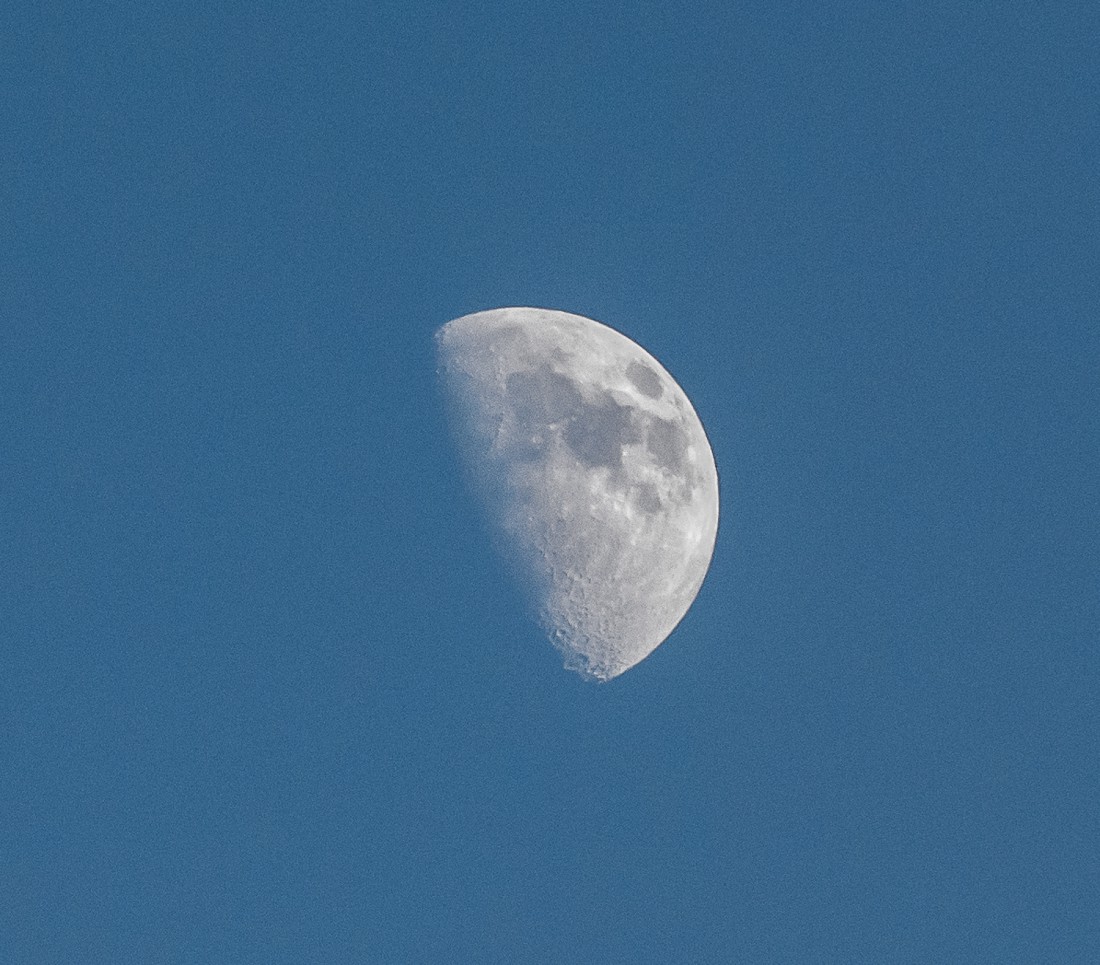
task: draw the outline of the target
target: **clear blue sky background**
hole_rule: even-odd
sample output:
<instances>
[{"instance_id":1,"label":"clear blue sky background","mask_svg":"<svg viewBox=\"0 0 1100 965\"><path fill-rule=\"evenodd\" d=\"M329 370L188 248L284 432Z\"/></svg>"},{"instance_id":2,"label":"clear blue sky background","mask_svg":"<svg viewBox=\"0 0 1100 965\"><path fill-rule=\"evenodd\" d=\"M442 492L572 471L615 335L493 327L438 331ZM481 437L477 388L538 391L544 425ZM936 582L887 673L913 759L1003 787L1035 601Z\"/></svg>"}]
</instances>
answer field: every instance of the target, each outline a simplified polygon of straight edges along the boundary
<instances>
[{"instance_id":1,"label":"clear blue sky background","mask_svg":"<svg viewBox=\"0 0 1100 965\"><path fill-rule=\"evenodd\" d=\"M352 4L4 4L0 25L0 953L3 963L1091 962L1100 948L1100 5L1084 3L401 3ZM646 662L604 687L571 677L524 617L461 487L434 391L433 330L452 316L512 303L578 311L621 329L657 355L690 394L712 438L725 501L714 566L686 622Z\"/></svg>"}]
</instances>

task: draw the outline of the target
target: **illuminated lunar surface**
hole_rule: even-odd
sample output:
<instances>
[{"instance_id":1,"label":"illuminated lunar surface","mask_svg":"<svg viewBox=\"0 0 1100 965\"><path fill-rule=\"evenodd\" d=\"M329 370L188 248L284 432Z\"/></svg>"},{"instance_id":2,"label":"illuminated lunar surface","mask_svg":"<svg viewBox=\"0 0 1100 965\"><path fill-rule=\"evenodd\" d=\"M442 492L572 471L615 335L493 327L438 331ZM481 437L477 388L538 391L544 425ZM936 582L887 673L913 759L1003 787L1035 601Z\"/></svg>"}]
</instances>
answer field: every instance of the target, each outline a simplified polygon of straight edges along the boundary
<instances>
[{"instance_id":1,"label":"illuminated lunar surface","mask_svg":"<svg viewBox=\"0 0 1100 965\"><path fill-rule=\"evenodd\" d=\"M711 561L719 514L718 478L711 449L698 416L681 388L653 357L623 334L590 319L558 311L530 308L504 308L460 317L436 333L441 378L452 424L467 467L497 532L498 547L513 565L541 626L562 655L566 667L601 682L616 677L649 655L676 627L696 597Z\"/></svg>"}]
</instances>

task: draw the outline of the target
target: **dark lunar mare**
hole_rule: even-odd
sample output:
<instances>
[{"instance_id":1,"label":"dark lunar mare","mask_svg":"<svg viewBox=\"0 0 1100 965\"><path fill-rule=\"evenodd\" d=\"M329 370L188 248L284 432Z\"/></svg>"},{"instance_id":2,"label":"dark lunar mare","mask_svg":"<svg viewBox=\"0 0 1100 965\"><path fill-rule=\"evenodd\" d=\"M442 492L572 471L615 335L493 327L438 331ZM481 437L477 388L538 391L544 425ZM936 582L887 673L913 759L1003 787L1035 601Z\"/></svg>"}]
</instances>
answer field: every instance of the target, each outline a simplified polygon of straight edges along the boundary
<instances>
[{"instance_id":1,"label":"dark lunar mare","mask_svg":"<svg viewBox=\"0 0 1100 965\"><path fill-rule=\"evenodd\" d=\"M662 393L662 380L656 372L642 363L634 361L627 367L626 374L629 379L642 394L650 398L659 398Z\"/></svg>"},{"instance_id":2,"label":"dark lunar mare","mask_svg":"<svg viewBox=\"0 0 1100 965\"><path fill-rule=\"evenodd\" d=\"M685 427L679 423L654 417L650 422L646 438L646 445L658 464L672 473L680 473L689 442L689 438Z\"/></svg>"},{"instance_id":3,"label":"dark lunar mare","mask_svg":"<svg viewBox=\"0 0 1100 965\"><path fill-rule=\"evenodd\" d=\"M571 419L583 408L584 402L581 391L572 379L550 370L539 369L518 371L507 376L505 385L507 402L518 426L526 428L554 424Z\"/></svg>"},{"instance_id":4,"label":"dark lunar mare","mask_svg":"<svg viewBox=\"0 0 1100 965\"><path fill-rule=\"evenodd\" d=\"M583 413L575 417L564 427L563 436L566 443L581 462L591 468L605 466L615 470L622 466L623 450L626 445L641 442L642 434L634 409L620 404L608 394L598 401L589 402L584 408Z\"/></svg>"}]
</instances>

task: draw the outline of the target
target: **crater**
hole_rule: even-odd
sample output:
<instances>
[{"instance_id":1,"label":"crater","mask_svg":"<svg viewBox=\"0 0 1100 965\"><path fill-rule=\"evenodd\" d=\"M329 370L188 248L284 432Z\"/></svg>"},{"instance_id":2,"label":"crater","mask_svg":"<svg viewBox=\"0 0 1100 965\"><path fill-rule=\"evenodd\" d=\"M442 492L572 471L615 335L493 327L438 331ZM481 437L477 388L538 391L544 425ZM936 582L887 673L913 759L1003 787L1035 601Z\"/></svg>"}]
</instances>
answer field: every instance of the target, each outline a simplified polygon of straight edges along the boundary
<instances>
[{"instance_id":1,"label":"crater","mask_svg":"<svg viewBox=\"0 0 1100 965\"><path fill-rule=\"evenodd\" d=\"M642 394L650 398L658 398L662 392L662 381L660 377L654 370L640 362L632 361L626 371L627 377Z\"/></svg>"}]
</instances>

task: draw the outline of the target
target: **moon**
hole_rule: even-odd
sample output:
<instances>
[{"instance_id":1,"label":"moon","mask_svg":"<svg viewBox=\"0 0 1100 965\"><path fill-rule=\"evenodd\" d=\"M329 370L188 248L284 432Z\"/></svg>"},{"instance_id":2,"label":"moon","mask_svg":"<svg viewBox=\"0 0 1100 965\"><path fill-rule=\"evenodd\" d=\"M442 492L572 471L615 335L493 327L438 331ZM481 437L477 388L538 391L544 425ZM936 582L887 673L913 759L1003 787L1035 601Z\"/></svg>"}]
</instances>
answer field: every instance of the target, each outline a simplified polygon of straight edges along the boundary
<instances>
[{"instance_id":1,"label":"moon","mask_svg":"<svg viewBox=\"0 0 1100 965\"><path fill-rule=\"evenodd\" d=\"M548 309L512 307L470 314L446 323L436 334L441 387L459 451L494 528L497 547L511 564L539 622L569 669L596 681L608 681L639 663L670 635L693 603L710 565L719 518L718 476L707 435L686 394L654 357L620 332L586 317Z\"/></svg>"}]
</instances>

